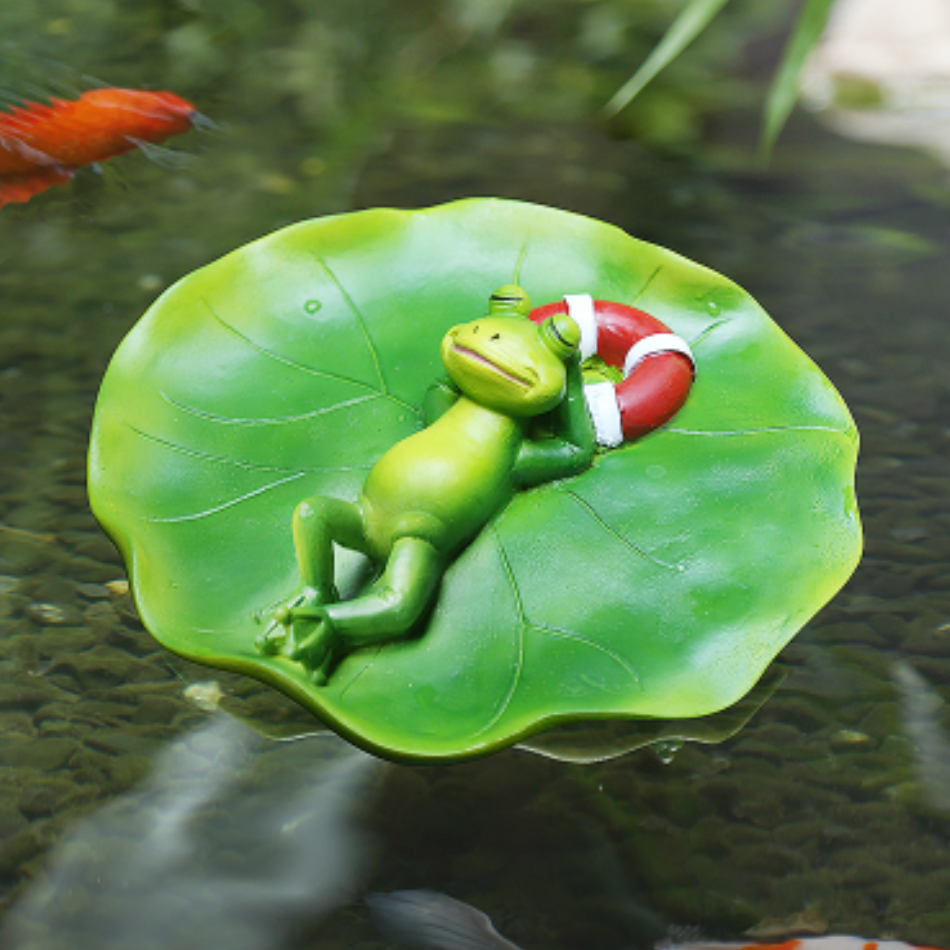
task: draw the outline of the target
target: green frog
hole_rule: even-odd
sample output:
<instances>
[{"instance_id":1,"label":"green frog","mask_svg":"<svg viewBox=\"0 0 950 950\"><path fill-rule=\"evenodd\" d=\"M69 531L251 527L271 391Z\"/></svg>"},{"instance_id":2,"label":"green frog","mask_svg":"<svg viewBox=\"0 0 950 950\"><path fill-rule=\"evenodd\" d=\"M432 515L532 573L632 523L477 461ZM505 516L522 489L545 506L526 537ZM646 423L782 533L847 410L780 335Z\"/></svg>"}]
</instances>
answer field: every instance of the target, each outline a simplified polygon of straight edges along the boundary
<instances>
[{"instance_id":1,"label":"green frog","mask_svg":"<svg viewBox=\"0 0 950 950\"><path fill-rule=\"evenodd\" d=\"M317 685L324 684L341 658L356 649L405 636L432 603L446 567L518 490L581 473L593 463L596 441L585 400L577 350L581 331L569 315L559 314L538 325L527 318L531 305L525 290L508 284L491 294L487 316L449 329L441 343L441 357L449 378L431 387L422 406L428 426L391 447L372 467L356 502L321 496L308 497L297 506L293 518L294 542L303 591L275 611L268 627L257 638L257 648L265 655L281 654L302 664ZM354 599L340 600L334 585L334 543L365 554L380 571L378 578ZM536 432L541 415L548 424L546 432Z\"/></svg>"}]
</instances>

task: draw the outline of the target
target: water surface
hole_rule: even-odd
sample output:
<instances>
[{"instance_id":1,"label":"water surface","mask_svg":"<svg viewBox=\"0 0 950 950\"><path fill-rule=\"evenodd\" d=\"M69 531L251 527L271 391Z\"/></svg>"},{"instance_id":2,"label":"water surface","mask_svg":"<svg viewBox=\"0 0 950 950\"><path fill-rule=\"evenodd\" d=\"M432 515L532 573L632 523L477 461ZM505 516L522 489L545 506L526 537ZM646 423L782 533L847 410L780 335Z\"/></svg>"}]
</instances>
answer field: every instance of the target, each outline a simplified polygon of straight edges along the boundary
<instances>
[{"instance_id":1,"label":"water surface","mask_svg":"<svg viewBox=\"0 0 950 950\"><path fill-rule=\"evenodd\" d=\"M643 947L691 932L725 940L823 930L950 945L950 434L946 255L950 202L946 169L915 151L846 142L808 115L796 116L768 168L755 161L756 107L778 27L763 3L737 15L632 112L608 127L595 112L633 67L665 22L656 10L618 3L386 2L65 2L6 5L0 15L3 93L66 92L98 82L173 90L195 102L218 127L169 144L170 153L128 156L0 215L0 885L10 947L382 947L361 900L367 892L419 887L442 891L488 911L503 933L529 950ZM164 286L242 243L312 215L382 205L410 207L483 194L532 200L599 217L724 272L745 287L830 376L852 408L863 437L858 490L867 536L866 558L848 586L780 655L784 680L742 733L720 744L649 749L596 765L565 764L516 749L470 764L426 769L378 763L329 736L287 744L263 739L247 722L279 730L310 723L287 701L255 683L186 664L157 647L135 618L119 558L88 512L84 484L85 446L98 383L117 343Z\"/></svg>"}]
</instances>

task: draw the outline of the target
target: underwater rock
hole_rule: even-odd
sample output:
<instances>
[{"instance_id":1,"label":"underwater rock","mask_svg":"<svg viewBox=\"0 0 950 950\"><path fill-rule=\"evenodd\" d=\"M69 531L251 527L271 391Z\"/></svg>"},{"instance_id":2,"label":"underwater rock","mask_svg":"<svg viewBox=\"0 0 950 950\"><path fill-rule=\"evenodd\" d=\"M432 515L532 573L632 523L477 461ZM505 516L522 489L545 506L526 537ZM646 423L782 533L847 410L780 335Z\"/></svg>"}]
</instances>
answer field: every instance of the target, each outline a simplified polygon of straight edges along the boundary
<instances>
[{"instance_id":1,"label":"underwater rock","mask_svg":"<svg viewBox=\"0 0 950 950\"><path fill-rule=\"evenodd\" d=\"M69 625L81 621L81 614L76 608L69 605L35 602L28 605L25 609L25 614L36 623L42 625Z\"/></svg>"},{"instance_id":2,"label":"underwater rock","mask_svg":"<svg viewBox=\"0 0 950 950\"><path fill-rule=\"evenodd\" d=\"M178 715L192 712L191 706L170 695L146 694L140 697L131 717L132 722L143 725L155 723L164 724L172 724Z\"/></svg>"},{"instance_id":3,"label":"underwater rock","mask_svg":"<svg viewBox=\"0 0 950 950\"><path fill-rule=\"evenodd\" d=\"M4 847L0 849L0 880L7 880L16 879L22 867L39 853L43 847L32 828L27 827L13 835L4 842Z\"/></svg>"},{"instance_id":4,"label":"underwater rock","mask_svg":"<svg viewBox=\"0 0 950 950\"><path fill-rule=\"evenodd\" d=\"M207 712L214 712L224 695L219 683L213 680L189 684L183 692L183 696L201 710Z\"/></svg>"},{"instance_id":5,"label":"underwater rock","mask_svg":"<svg viewBox=\"0 0 950 950\"><path fill-rule=\"evenodd\" d=\"M46 738L33 739L26 748L21 748L16 758L17 767L32 768L46 773L58 770L66 765L72 756L79 749L79 743L72 738L51 736Z\"/></svg>"},{"instance_id":6,"label":"underwater rock","mask_svg":"<svg viewBox=\"0 0 950 950\"><path fill-rule=\"evenodd\" d=\"M24 816L30 819L51 815L62 810L76 794L76 786L70 781L47 778L33 781L24 788L20 796L19 809Z\"/></svg>"},{"instance_id":7,"label":"underwater rock","mask_svg":"<svg viewBox=\"0 0 950 950\"><path fill-rule=\"evenodd\" d=\"M866 746L870 746L873 741L871 736L864 732L852 729L840 729L832 735L830 742L833 749L845 749Z\"/></svg>"},{"instance_id":8,"label":"underwater rock","mask_svg":"<svg viewBox=\"0 0 950 950\"><path fill-rule=\"evenodd\" d=\"M88 600L100 600L108 598L113 595L108 587L102 584L88 582L84 583L81 582L76 584L77 593Z\"/></svg>"},{"instance_id":9,"label":"underwater rock","mask_svg":"<svg viewBox=\"0 0 950 950\"><path fill-rule=\"evenodd\" d=\"M75 697L52 683L41 678L34 677L29 685L17 682L9 683L0 683L0 710L6 709L31 711L65 698L73 701Z\"/></svg>"}]
</instances>

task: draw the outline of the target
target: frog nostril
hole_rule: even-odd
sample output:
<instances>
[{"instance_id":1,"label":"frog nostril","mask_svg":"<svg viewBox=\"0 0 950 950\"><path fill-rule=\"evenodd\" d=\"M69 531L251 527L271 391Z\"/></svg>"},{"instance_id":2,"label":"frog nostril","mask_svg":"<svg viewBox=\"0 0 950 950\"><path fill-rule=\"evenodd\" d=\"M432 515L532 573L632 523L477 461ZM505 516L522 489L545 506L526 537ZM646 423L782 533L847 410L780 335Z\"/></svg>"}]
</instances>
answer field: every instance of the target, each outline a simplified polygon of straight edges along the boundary
<instances>
[{"instance_id":1,"label":"frog nostril","mask_svg":"<svg viewBox=\"0 0 950 950\"><path fill-rule=\"evenodd\" d=\"M494 341L500 339L500 335L499 333L495 333L490 339Z\"/></svg>"}]
</instances>

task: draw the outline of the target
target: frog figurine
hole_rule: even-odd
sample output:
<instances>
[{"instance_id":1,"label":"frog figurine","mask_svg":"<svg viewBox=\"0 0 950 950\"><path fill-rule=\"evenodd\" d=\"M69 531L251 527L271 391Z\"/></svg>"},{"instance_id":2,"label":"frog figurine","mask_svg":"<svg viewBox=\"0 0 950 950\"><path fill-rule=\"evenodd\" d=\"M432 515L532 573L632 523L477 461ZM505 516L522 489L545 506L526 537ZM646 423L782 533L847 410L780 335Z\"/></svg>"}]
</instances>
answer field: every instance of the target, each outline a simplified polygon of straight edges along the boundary
<instances>
[{"instance_id":1,"label":"frog figurine","mask_svg":"<svg viewBox=\"0 0 950 950\"><path fill-rule=\"evenodd\" d=\"M596 445L593 425L585 403L578 354L580 330L569 314L556 314L538 325L527 318L531 306L525 290L508 284L491 294L487 316L449 329L441 342L441 356L449 379L430 387L422 407L427 426L388 449L370 471L356 502L315 495L298 503L293 516L293 536L303 591L276 610L255 643L262 655L280 654L302 664L316 685L323 685L341 659L353 650L405 636L433 601L446 567L518 490L581 473L592 465ZM340 600L334 587L334 543L365 554L381 573L367 589L350 600ZM551 423L545 432L536 432L541 414Z\"/></svg>"}]
</instances>

